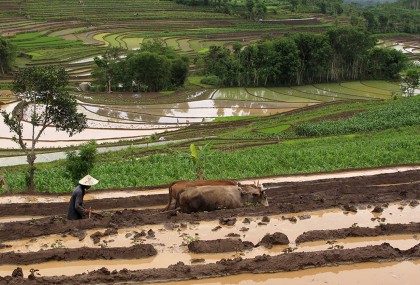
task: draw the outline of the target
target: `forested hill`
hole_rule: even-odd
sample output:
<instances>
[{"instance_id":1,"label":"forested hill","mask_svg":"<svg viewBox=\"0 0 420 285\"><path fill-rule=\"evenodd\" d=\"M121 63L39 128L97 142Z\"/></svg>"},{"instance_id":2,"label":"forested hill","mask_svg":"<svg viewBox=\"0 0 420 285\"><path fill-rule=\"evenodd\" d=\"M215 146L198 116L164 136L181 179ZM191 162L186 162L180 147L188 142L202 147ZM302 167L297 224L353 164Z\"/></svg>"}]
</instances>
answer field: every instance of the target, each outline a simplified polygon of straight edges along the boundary
<instances>
[{"instance_id":1,"label":"forested hill","mask_svg":"<svg viewBox=\"0 0 420 285\"><path fill-rule=\"evenodd\" d=\"M342 2L347 3L356 3L365 6L370 6L375 5L379 3L394 3L398 1L396 0L345 0Z\"/></svg>"}]
</instances>

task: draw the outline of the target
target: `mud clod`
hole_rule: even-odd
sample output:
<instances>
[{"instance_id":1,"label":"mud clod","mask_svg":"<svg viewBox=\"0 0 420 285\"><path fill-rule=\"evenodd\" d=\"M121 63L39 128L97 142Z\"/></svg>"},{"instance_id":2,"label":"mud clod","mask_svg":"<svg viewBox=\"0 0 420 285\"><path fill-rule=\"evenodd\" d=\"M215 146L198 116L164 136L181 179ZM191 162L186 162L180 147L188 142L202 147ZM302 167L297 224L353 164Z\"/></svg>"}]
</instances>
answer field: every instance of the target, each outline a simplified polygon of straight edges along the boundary
<instances>
[{"instance_id":1,"label":"mud clod","mask_svg":"<svg viewBox=\"0 0 420 285\"><path fill-rule=\"evenodd\" d=\"M148 233L147 231L147 236L150 237L155 237L155 232L151 229L149 229Z\"/></svg>"},{"instance_id":2,"label":"mud clod","mask_svg":"<svg viewBox=\"0 0 420 285\"><path fill-rule=\"evenodd\" d=\"M236 224L237 219L235 217L231 217L225 218L226 217L221 217L220 219L219 217L219 222L221 225L232 226Z\"/></svg>"},{"instance_id":3,"label":"mud clod","mask_svg":"<svg viewBox=\"0 0 420 285\"><path fill-rule=\"evenodd\" d=\"M245 224L250 224L251 222L250 218L243 218L245 219L241 222Z\"/></svg>"},{"instance_id":4,"label":"mud clod","mask_svg":"<svg viewBox=\"0 0 420 285\"><path fill-rule=\"evenodd\" d=\"M254 260L256 262L258 262L267 261L270 256L269 256L265 254L264 254L260 256L256 256Z\"/></svg>"},{"instance_id":5,"label":"mud clod","mask_svg":"<svg viewBox=\"0 0 420 285\"><path fill-rule=\"evenodd\" d=\"M191 252L198 253L214 253L233 252L242 251L253 248L254 246L252 242L243 241L239 239L233 239L229 238L227 239L205 240L201 240L193 241L189 243L188 248Z\"/></svg>"},{"instance_id":6,"label":"mud clod","mask_svg":"<svg viewBox=\"0 0 420 285\"><path fill-rule=\"evenodd\" d=\"M270 222L270 218L268 216L264 216L261 221L265 223L269 223Z\"/></svg>"},{"instance_id":7,"label":"mud clod","mask_svg":"<svg viewBox=\"0 0 420 285\"><path fill-rule=\"evenodd\" d=\"M145 230L140 231L142 232L137 232L134 234L133 239L140 239L141 237L145 237L147 235Z\"/></svg>"},{"instance_id":8,"label":"mud clod","mask_svg":"<svg viewBox=\"0 0 420 285\"><path fill-rule=\"evenodd\" d=\"M289 244L289 240L287 236L285 234L278 232L275 233L271 235L272 234L269 234L265 235L262 239L256 246L263 246L267 248L272 248L273 245L287 245Z\"/></svg>"},{"instance_id":9,"label":"mud clod","mask_svg":"<svg viewBox=\"0 0 420 285\"><path fill-rule=\"evenodd\" d=\"M84 240L87 234L88 233L84 230L77 229L73 229L67 233L70 234L68 235L75 237L79 239L79 241L80 241Z\"/></svg>"},{"instance_id":10,"label":"mud clod","mask_svg":"<svg viewBox=\"0 0 420 285\"><path fill-rule=\"evenodd\" d=\"M13 270L12 275L13 278L23 278L23 271L21 267L17 267L17 268Z\"/></svg>"},{"instance_id":11,"label":"mud clod","mask_svg":"<svg viewBox=\"0 0 420 285\"><path fill-rule=\"evenodd\" d=\"M302 216L298 216L299 220L304 220L312 218L311 217L311 215L300 215Z\"/></svg>"},{"instance_id":12,"label":"mud clod","mask_svg":"<svg viewBox=\"0 0 420 285\"><path fill-rule=\"evenodd\" d=\"M174 230L176 228L174 223L165 223L164 226L165 229L168 230Z\"/></svg>"},{"instance_id":13,"label":"mud clod","mask_svg":"<svg viewBox=\"0 0 420 285\"><path fill-rule=\"evenodd\" d=\"M192 264L203 263L205 262L205 259L201 258L193 258L195 259L191 259L191 262Z\"/></svg>"},{"instance_id":14,"label":"mud clod","mask_svg":"<svg viewBox=\"0 0 420 285\"><path fill-rule=\"evenodd\" d=\"M101 268L96 272L98 272L105 275L110 275L111 273L107 268L103 267Z\"/></svg>"},{"instance_id":15,"label":"mud clod","mask_svg":"<svg viewBox=\"0 0 420 285\"><path fill-rule=\"evenodd\" d=\"M417 207L419 204L420 203L416 200L414 200L410 202L409 205L411 207Z\"/></svg>"},{"instance_id":16,"label":"mud clod","mask_svg":"<svg viewBox=\"0 0 420 285\"><path fill-rule=\"evenodd\" d=\"M356 213L358 211L355 205L354 205L346 204L348 205L344 205L344 207L343 207L345 211L352 212Z\"/></svg>"},{"instance_id":17,"label":"mud clod","mask_svg":"<svg viewBox=\"0 0 420 285\"><path fill-rule=\"evenodd\" d=\"M294 217L288 217L282 216L283 221L284 220L288 220L293 223L296 223L297 222L297 218L293 216Z\"/></svg>"},{"instance_id":18,"label":"mud clod","mask_svg":"<svg viewBox=\"0 0 420 285\"><path fill-rule=\"evenodd\" d=\"M380 206L375 206L375 208L371 211L374 213L382 213L384 211L382 207Z\"/></svg>"}]
</instances>

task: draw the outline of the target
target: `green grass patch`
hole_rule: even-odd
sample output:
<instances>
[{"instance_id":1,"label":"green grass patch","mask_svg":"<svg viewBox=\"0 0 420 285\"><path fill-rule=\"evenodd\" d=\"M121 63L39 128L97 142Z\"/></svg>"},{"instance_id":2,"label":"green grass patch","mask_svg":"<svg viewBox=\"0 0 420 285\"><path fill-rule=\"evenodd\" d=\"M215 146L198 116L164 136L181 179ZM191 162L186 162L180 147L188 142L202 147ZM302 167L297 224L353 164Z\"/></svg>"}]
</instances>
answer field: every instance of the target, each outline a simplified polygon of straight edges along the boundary
<instances>
[{"instance_id":1,"label":"green grass patch","mask_svg":"<svg viewBox=\"0 0 420 285\"><path fill-rule=\"evenodd\" d=\"M205 88L215 88L215 86L210 85L202 83L201 84L201 80L205 77L203 76L189 76L187 80L191 84Z\"/></svg>"},{"instance_id":2,"label":"green grass patch","mask_svg":"<svg viewBox=\"0 0 420 285\"><path fill-rule=\"evenodd\" d=\"M289 142L230 151L224 151L214 150L204 158L205 162L204 175L208 179L232 178L236 179L284 174L307 173L323 171L332 171L342 169L383 166L388 165L418 163L420 155L420 129L416 126L389 130L367 135L337 136L313 139L302 139ZM158 154L141 157L135 156L115 159L112 163L108 162L97 163L90 174L102 181L95 188L116 188L165 184L180 179L195 179L195 165L188 152L176 151L167 151L163 154ZM52 167L46 167L37 171L36 180L38 191L59 193L72 191L74 186L65 173L64 168L57 163ZM24 186L24 173L3 171L13 193L20 191Z\"/></svg>"},{"instance_id":3,"label":"green grass patch","mask_svg":"<svg viewBox=\"0 0 420 285\"><path fill-rule=\"evenodd\" d=\"M255 116L230 116L226 117L219 117L214 119L213 122L229 122L236 121L240 120L249 119L255 118Z\"/></svg>"},{"instance_id":4,"label":"green grass patch","mask_svg":"<svg viewBox=\"0 0 420 285\"><path fill-rule=\"evenodd\" d=\"M287 124L288 125L281 125L274 127L262 129L257 130L258 132L270 134L275 134L280 133L290 128L292 126Z\"/></svg>"},{"instance_id":5,"label":"green grass patch","mask_svg":"<svg viewBox=\"0 0 420 285\"><path fill-rule=\"evenodd\" d=\"M52 48L50 47L59 48L83 45L83 42L79 40L76 41L72 40L66 40L58 37L42 35L44 34L37 32L30 32L32 33L19 34L12 38L11 37L11 42L19 48L29 50L42 47L43 48Z\"/></svg>"},{"instance_id":6,"label":"green grass patch","mask_svg":"<svg viewBox=\"0 0 420 285\"><path fill-rule=\"evenodd\" d=\"M162 91L158 93L168 95L170 94L173 94L177 91L171 90L167 91Z\"/></svg>"}]
</instances>

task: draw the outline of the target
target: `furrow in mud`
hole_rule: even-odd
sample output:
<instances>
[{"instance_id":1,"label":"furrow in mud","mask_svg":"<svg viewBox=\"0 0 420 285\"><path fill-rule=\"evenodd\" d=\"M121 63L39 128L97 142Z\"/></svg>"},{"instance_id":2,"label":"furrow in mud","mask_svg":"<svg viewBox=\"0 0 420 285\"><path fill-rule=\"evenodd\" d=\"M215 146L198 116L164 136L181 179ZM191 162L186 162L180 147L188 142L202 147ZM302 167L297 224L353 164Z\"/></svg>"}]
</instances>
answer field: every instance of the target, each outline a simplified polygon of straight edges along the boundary
<instances>
[{"instance_id":1,"label":"furrow in mud","mask_svg":"<svg viewBox=\"0 0 420 285\"><path fill-rule=\"evenodd\" d=\"M263 185L268 188L267 192L270 202L277 208L277 213L292 212L330 208L352 203L376 203L393 202L405 199L420 199L420 170L414 170L400 172L345 178L324 179L320 180L300 182L264 183ZM85 205L97 211L119 208L134 208L158 206L166 206L168 199L168 195L162 194L145 195L121 198L97 199L85 201ZM0 208L0 216L41 216L64 215L67 210L68 202L54 202L52 203L24 203L2 204ZM152 187L130 188L129 191L149 191ZM103 192L116 191L124 191L128 189L111 189Z\"/></svg>"},{"instance_id":2,"label":"furrow in mud","mask_svg":"<svg viewBox=\"0 0 420 285\"><path fill-rule=\"evenodd\" d=\"M341 229L331 230L315 230L306 232L296 238L296 244L307 242L322 240L343 239L351 237L371 237L392 235L399 234L420 234L420 223L411 223L409 224L381 224L373 228L355 226L355 227Z\"/></svg>"},{"instance_id":3,"label":"furrow in mud","mask_svg":"<svg viewBox=\"0 0 420 285\"><path fill-rule=\"evenodd\" d=\"M119 208L135 208L159 206L164 206L168 201L168 195L160 194L155 195L143 196L135 196L127 198L98 199L85 201L85 204L95 210L103 210ZM18 203L4 204L0 205L0 216L20 216L24 215L41 216L63 215L67 213L68 202L53 202L51 203Z\"/></svg>"},{"instance_id":4,"label":"furrow in mud","mask_svg":"<svg viewBox=\"0 0 420 285\"><path fill-rule=\"evenodd\" d=\"M105 268L87 273L70 276L63 276L43 277L31 276L27 279L22 277L22 273L18 268L14 271L13 276L0 277L0 284L91 284L95 283L114 284L120 282L161 282L179 280L199 279L235 275L245 273L269 273L299 270L309 268L331 266L336 266L342 264L350 264L368 262L401 261L406 260L416 260L420 259L420 243L409 250L400 250L385 243L384 244L375 246L369 246L352 249L337 249L313 252L293 253L284 254L273 256L264 255L249 259L243 259L239 257L234 259L223 259L215 263L203 265L188 266L180 262L167 268L150 269L130 271L125 269L111 272Z\"/></svg>"}]
</instances>

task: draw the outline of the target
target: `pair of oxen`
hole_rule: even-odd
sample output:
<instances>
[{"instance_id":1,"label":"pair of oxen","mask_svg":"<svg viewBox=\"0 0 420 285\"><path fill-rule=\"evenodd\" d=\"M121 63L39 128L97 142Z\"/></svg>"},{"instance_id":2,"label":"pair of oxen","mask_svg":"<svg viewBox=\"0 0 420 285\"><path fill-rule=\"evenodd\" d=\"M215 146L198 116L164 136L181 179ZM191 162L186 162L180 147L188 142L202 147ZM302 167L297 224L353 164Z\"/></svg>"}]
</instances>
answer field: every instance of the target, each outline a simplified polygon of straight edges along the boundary
<instances>
[{"instance_id":1,"label":"pair of oxen","mask_svg":"<svg viewBox=\"0 0 420 285\"><path fill-rule=\"evenodd\" d=\"M265 192L259 184L243 185L234 180L196 180L192 181L177 181L172 183L169 187L169 202L165 209L165 210L169 210L175 200L174 210L179 208L182 212L188 213L202 211L211 211L224 208L229 209L237 208L249 205L254 205L261 204L268 207L267 197Z\"/></svg>"}]
</instances>

